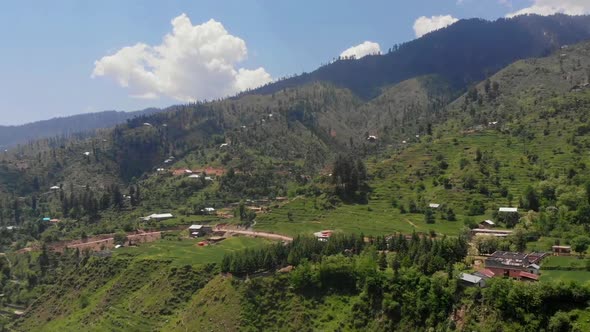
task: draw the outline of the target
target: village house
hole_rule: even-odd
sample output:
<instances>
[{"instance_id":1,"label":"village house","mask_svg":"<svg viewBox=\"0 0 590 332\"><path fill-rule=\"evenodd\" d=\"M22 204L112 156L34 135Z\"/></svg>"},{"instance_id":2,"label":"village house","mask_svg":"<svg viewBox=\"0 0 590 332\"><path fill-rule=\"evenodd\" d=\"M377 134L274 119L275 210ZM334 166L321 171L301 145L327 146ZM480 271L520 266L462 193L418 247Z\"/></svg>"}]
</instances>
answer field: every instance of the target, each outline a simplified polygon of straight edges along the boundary
<instances>
[{"instance_id":1,"label":"village house","mask_svg":"<svg viewBox=\"0 0 590 332\"><path fill-rule=\"evenodd\" d=\"M500 207L498 211L500 212L511 213L516 213L518 212L518 208L512 207Z\"/></svg>"},{"instance_id":2,"label":"village house","mask_svg":"<svg viewBox=\"0 0 590 332\"><path fill-rule=\"evenodd\" d=\"M216 208L210 207L206 207L203 209L201 209L201 212L205 214L214 214L216 210L214 209Z\"/></svg>"},{"instance_id":3,"label":"village house","mask_svg":"<svg viewBox=\"0 0 590 332\"><path fill-rule=\"evenodd\" d=\"M496 274L492 271L488 269L483 269L473 273L473 274L482 278L486 280L494 277L495 275Z\"/></svg>"},{"instance_id":4,"label":"village house","mask_svg":"<svg viewBox=\"0 0 590 332\"><path fill-rule=\"evenodd\" d=\"M225 174L226 172L226 170L222 168L205 167L205 168L194 169L193 171L194 173L205 174L208 176L212 176L219 177Z\"/></svg>"},{"instance_id":5,"label":"village house","mask_svg":"<svg viewBox=\"0 0 590 332\"><path fill-rule=\"evenodd\" d=\"M174 176L179 176L187 174L185 171L187 170L185 169L175 169L171 171Z\"/></svg>"},{"instance_id":6,"label":"village house","mask_svg":"<svg viewBox=\"0 0 590 332\"><path fill-rule=\"evenodd\" d=\"M491 228L495 227L495 223L491 220L487 219L489 220L486 220L482 221L479 225L480 228L485 228L483 229Z\"/></svg>"},{"instance_id":7,"label":"village house","mask_svg":"<svg viewBox=\"0 0 590 332\"><path fill-rule=\"evenodd\" d=\"M173 215L170 213L163 213L159 214L152 214L148 216L140 218L144 221L148 221L153 220L159 221L168 219L173 218Z\"/></svg>"},{"instance_id":8,"label":"village house","mask_svg":"<svg viewBox=\"0 0 590 332\"><path fill-rule=\"evenodd\" d=\"M472 274L464 273L459 274L459 278L462 284L469 286L485 287L486 283L485 279L479 276Z\"/></svg>"},{"instance_id":9,"label":"village house","mask_svg":"<svg viewBox=\"0 0 590 332\"><path fill-rule=\"evenodd\" d=\"M475 236L489 236L502 237L506 237L512 234L514 232L511 230L502 230L483 228L476 228L471 230L471 234Z\"/></svg>"},{"instance_id":10,"label":"village house","mask_svg":"<svg viewBox=\"0 0 590 332\"><path fill-rule=\"evenodd\" d=\"M212 232L212 227L207 225L198 225L194 224L196 225L192 225L188 228L190 237L194 238L205 235Z\"/></svg>"},{"instance_id":11,"label":"village house","mask_svg":"<svg viewBox=\"0 0 590 332\"><path fill-rule=\"evenodd\" d=\"M429 206L429 208L436 209L438 209L440 206L440 204L436 203L430 203Z\"/></svg>"},{"instance_id":12,"label":"village house","mask_svg":"<svg viewBox=\"0 0 590 332\"><path fill-rule=\"evenodd\" d=\"M552 250L553 254L558 256L562 255L566 255L566 256L571 254L571 246L559 245L554 245L553 247L552 245Z\"/></svg>"},{"instance_id":13,"label":"village house","mask_svg":"<svg viewBox=\"0 0 590 332\"><path fill-rule=\"evenodd\" d=\"M485 268L493 272L495 276L514 278L520 280L524 280L535 281L539 279L540 267L539 263L546 255L546 253L539 253L535 252L527 254L518 252L497 251L485 260Z\"/></svg>"},{"instance_id":14,"label":"village house","mask_svg":"<svg viewBox=\"0 0 590 332\"><path fill-rule=\"evenodd\" d=\"M328 240L332 235L332 231L330 230L325 230L323 231L315 232L314 235L320 242L327 242Z\"/></svg>"},{"instance_id":15,"label":"village house","mask_svg":"<svg viewBox=\"0 0 590 332\"><path fill-rule=\"evenodd\" d=\"M255 206L247 206L247 210L248 209L256 213L262 213L264 212L264 208L263 207Z\"/></svg>"}]
</instances>

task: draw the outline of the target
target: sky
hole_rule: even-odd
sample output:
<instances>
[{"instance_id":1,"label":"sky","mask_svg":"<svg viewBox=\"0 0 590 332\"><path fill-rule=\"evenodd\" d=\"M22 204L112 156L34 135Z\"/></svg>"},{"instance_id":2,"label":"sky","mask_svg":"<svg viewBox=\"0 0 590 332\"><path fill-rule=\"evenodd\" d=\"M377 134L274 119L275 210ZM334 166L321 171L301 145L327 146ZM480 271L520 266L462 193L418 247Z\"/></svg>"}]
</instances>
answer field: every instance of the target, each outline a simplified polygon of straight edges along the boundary
<instances>
[{"instance_id":1,"label":"sky","mask_svg":"<svg viewBox=\"0 0 590 332\"><path fill-rule=\"evenodd\" d=\"M282 77L310 71L341 56L360 58L365 55L387 51L394 44L406 42L461 19L477 17L491 20L529 13L547 15L559 12L569 14L590 14L590 0L341 0L337 1L215 0L124 0L54 0L50 1L6 0L0 3L0 124L13 125L55 117L107 110L133 111L149 107L163 107L192 101L219 98L262 85Z\"/></svg>"}]
</instances>

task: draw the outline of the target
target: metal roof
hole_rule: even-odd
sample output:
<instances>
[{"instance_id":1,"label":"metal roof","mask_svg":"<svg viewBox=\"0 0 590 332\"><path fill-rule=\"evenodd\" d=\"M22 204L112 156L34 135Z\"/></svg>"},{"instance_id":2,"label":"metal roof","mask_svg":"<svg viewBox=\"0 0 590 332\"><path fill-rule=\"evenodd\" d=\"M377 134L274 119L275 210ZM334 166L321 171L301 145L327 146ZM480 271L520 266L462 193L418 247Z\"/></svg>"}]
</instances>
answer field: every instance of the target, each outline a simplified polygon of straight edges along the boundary
<instances>
[{"instance_id":1,"label":"metal roof","mask_svg":"<svg viewBox=\"0 0 590 332\"><path fill-rule=\"evenodd\" d=\"M481 277L475 275L464 273L463 273L460 275L460 279L467 282L475 284L479 283L482 279Z\"/></svg>"},{"instance_id":2,"label":"metal roof","mask_svg":"<svg viewBox=\"0 0 590 332\"><path fill-rule=\"evenodd\" d=\"M489 269L483 269L474 273L474 275L481 276L479 277L486 278L491 278L495 276L495 273Z\"/></svg>"},{"instance_id":3,"label":"metal roof","mask_svg":"<svg viewBox=\"0 0 590 332\"><path fill-rule=\"evenodd\" d=\"M519 274L519 275L521 278L525 278L534 280L538 280L539 278L539 276L535 274L530 273L522 271Z\"/></svg>"}]
</instances>

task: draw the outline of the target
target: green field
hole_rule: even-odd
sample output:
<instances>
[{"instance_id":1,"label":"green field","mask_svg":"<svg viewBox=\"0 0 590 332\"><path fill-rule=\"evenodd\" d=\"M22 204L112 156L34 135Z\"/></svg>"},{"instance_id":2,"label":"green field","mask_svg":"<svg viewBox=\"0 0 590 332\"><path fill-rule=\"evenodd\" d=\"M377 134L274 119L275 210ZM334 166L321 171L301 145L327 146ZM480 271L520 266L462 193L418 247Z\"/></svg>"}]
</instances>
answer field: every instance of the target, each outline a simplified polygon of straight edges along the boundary
<instances>
[{"instance_id":1,"label":"green field","mask_svg":"<svg viewBox=\"0 0 590 332\"><path fill-rule=\"evenodd\" d=\"M580 270L585 269L588 263L588 259L584 259L577 256L550 256L545 258L542 265L545 268L549 267L554 268L567 268Z\"/></svg>"},{"instance_id":2,"label":"green field","mask_svg":"<svg viewBox=\"0 0 590 332\"><path fill-rule=\"evenodd\" d=\"M586 283L586 282L590 281L590 271L579 270L577 271L553 270L542 270L540 281L562 281L566 282L575 281L582 283Z\"/></svg>"},{"instance_id":3,"label":"green field","mask_svg":"<svg viewBox=\"0 0 590 332\"><path fill-rule=\"evenodd\" d=\"M457 235L464 226L462 221L447 221L440 218L433 224L426 224L422 214L401 214L398 208L393 207L387 198L388 194L380 194L381 188L376 188L372 198L367 205L357 204L344 204L335 209L326 210L314 208L315 198L299 198L282 207L274 209L269 213L257 216L255 229L290 235L296 235L302 233L310 233L326 229L345 232L358 233L363 233L367 235L380 235L401 232L405 233L434 231L442 234Z\"/></svg>"},{"instance_id":4,"label":"green field","mask_svg":"<svg viewBox=\"0 0 590 332\"><path fill-rule=\"evenodd\" d=\"M130 256L139 259L168 259L172 260L174 265L191 265L220 262L224 255L229 252L238 251L247 248L255 248L271 242L268 240L258 238L242 237L233 237L222 241L217 244L202 247L197 245L200 239L191 239L173 240L165 239L154 242L141 245L137 247L125 247L114 250L114 256Z\"/></svg>"},{"instance_id":5,"label":"green field","mask_svg":"<svg viewBox=\"0 0 590 332\"><path fill-rule=\"evenodd\" d=\"M585 270L588 263L588 259L577 256L550 256L545 258L542 265L541 276L541 281L562 281L566 282L575 281L583 283L590 281L590 271Z\"/></svg>"},{"instance_id":6,"label":"green field","mask_svg":"<svg viewBox=\"0 0 590 332\"><path fill-rule=\"evenodd\" d=\"M551 252L552 250L552 246L555 245L555 240L559 238L553 237L549 237L543 236L536 240L537 241L529 242L527 244L527 251L547 252ZM544 263L545 263L549 260L545 258ZM566 257L564 256L559 256L562 257Z\"/></svg>"}]
</instances>

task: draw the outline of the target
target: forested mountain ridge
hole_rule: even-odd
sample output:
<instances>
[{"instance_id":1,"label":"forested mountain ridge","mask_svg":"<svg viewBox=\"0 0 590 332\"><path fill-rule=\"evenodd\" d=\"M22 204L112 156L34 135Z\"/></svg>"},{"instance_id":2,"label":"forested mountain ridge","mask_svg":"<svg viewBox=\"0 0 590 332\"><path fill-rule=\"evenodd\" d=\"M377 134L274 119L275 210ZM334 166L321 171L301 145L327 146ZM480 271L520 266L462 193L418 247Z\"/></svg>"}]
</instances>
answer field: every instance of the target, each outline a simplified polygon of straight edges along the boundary
<instances>
[{"instance_id":1,"label":"forested mountain ridge","mask_svg":"<svg viewBox=\"0 0 590 332\"><path fill-rule=\"evenodd\" d=\"M0 126L0 148L5 149L16 145L43 138L50 138L56 136L68 137L73 135L84 136L88 136L92 135L94 130L104 128L110 128L136 116L153 114L161 110L154 108L149 108L144 110L132 112L112 111L108 111L61 117L13 126Z\"/></svg>"},{"instance_id":2,"label":"forested mountain ridge","mask_svg":"<svg viewBox=\"0 0 590 332\"><path fill-rule=\"evenodd\" d=\"M320 81L330 82L339 87L347 88L363 98L369 99L379 95L382 87L400 82L417 76L428 75L438 75L449 82L454 88L461 89L482 80L516 60L527 58L544 56L564 45L576 43L590 39L590 16L574 16L558 15L548 16L526 15L508 19L501 18L493 22L479 19L461 20L450 26L401 45L396 45L383 55L371 55L358 59L341 59L323 66L312 72L284 79L247 92L253 94L267 94L279 91L284 88L298 86L309 82Z\"/></svg>"}]
</instances>

